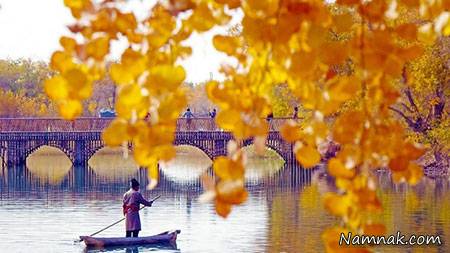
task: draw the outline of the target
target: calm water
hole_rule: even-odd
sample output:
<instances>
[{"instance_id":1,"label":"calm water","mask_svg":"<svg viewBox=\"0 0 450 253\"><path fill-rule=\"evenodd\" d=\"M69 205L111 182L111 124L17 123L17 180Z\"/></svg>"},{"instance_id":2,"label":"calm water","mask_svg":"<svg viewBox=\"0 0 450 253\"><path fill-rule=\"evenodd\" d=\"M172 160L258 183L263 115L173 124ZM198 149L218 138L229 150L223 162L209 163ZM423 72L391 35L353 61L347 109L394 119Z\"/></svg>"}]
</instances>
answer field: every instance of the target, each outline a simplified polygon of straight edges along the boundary
<instances>
[{"instance_id":1,"label":"calm water","mask_svg":"<svg viewBox=\"0 0 450 253\"><path fill-rule=\"evenodd\" d=\"M162 181L155 191L142 191L147 198L161 194L161 198L155 202L154 206L141 211L142 235L150 235L173 229L181 229L176 248L160 248L148 247L107 249L102 251L85 249L84 244L73 242L80 235L88 235L121 218L121 196L127 189L127 179L137 177L142 183L146 183L146 170L140 170L132 161L111 150L98 153L89 163L89 168L73 168L68 160L58 151L51 149L41 150L29 157L26 166L18 168L1 168L0 173L0 252L195 252L322 252L321 231L326 227L336 223L336 219L326 214L322 207L321 193L333 190L332 182L317 175L303 174L283 167L283 163L273 153L269 153L263 158L250 160L250 170L248 177L249 200L243 205L236 207L227 220L217 216L212 205L197 202L202 190L197 176L208 171L211 162L197 150L180 146L177 159L169 164L162 165ZM384 190L380 195L385 209L385 213L373 218L384 222L388 229L388 233L394 233L399 230L406 234L414 233L439 234L447 244L440 247L418 247L413 249L394 247L377 249L381 252L450 252L450 186L448 181L438 181L426 180L416 187L394 186L387 175L379 174L379 187ZM121 223L101 233L100 236L123 236L125 224Z\"/></svg>"}]
</instances>

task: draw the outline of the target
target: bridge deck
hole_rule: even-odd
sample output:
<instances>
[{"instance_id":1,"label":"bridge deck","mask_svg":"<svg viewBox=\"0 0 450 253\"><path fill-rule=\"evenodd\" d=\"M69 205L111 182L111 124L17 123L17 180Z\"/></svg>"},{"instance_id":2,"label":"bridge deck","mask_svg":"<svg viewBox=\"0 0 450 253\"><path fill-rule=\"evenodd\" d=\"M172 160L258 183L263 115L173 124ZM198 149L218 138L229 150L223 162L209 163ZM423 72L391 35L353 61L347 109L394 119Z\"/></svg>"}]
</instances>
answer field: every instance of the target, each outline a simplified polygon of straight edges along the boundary
<instances>
[{"instance_id":1,"label":"bridge deck","mask_svg":"<svg viewBox=\"0 0 450 253\"><path fill-rule=\"evenodd\" d=\"M58 118L0 118L0 132L78 132L82 131L86 132L97 131L101 131L107 127L112 120L112 118L84 117L86 118L79 118L73 121L68 121ZM212 118L192 118L194 119L179 118L177 121L177 132L204 131L221 131ZM270 129L272 131L278 131L281 126L289 119L287 118L274 118L269 121Z\"/></svg>"}]
</instances>

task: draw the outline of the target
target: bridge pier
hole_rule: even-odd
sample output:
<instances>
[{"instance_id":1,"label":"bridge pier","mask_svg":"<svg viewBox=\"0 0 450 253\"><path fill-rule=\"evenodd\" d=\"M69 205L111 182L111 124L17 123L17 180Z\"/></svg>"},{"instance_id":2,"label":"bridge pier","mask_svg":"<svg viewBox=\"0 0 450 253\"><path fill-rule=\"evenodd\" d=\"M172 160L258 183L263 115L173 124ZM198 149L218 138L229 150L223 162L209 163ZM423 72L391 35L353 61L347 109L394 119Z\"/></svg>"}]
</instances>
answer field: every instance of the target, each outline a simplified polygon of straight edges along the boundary
<instances>
[{"instance_id":1,"label":"bridge pier","mask_svg":"<svg viewBox=\"0 0 450 253\"><path fill-rule=\"evenodd\" d=\"M78 140L80 141L75 141L74 148L74 154L73 165L76 166L82 166L87 165L87 159L88 161L86 146L86 141L84 140Z\"/></svg>"},{"instance_id":2,"label":"bridge pier","mask_svg":"<svg viewBox=\"0 0 450 253\"><path fill-rule=\"evenodd\" d=\"M24 155L23 144L21 141L8 141L6 145L7 147L7 159L6 163L8 167L12 167L24 164L26 163L26 156Z\"/></svg>"}]
</instances>

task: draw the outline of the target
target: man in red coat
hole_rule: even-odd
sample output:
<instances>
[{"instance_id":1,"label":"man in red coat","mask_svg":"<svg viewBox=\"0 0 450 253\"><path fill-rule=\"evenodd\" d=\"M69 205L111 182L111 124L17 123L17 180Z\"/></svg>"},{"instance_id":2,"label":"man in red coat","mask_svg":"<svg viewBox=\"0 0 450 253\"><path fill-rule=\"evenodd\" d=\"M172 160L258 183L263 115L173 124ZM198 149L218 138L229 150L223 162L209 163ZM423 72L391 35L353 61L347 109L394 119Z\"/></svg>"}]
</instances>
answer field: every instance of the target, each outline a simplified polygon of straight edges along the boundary
<instances>
[{"instance_id":1,"label":"man in red coat","mask_svg":"<svg viewBox=\"0 0 450 253\"><path fill-rule=\"evenodd\" d=\"M131 185L130 190L125 193L123 197L123 212L126 217L126 237L138 237L139 231L141 230L141 226L139 214L140 204L147 206L151 206L153 201L147 201L142 195L139 191L139 182L133 178L130 182Z\"/></svg>"}]
</instances>

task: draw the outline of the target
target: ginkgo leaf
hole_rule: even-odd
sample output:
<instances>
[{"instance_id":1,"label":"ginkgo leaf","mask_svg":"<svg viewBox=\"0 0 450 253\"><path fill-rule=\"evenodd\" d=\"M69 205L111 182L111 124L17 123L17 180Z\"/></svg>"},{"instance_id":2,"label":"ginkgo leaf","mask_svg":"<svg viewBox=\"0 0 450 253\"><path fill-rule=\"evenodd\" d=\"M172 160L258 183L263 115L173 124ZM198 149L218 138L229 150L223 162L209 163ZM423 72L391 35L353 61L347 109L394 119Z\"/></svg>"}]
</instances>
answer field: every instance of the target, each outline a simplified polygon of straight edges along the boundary
<instances>
[{"instance_id":1,"label":"ginkgo leaf","mask_svg":"<svg viewBox=\"0 0 450 253\"><path fill-rule=\"evenodd\" d=\"M369 236L373 235L378 236L382 236L386 233L386 229L385 225L381 224L367 224L363 226L364 233L365 235L369 235Z\"/></svg>"},{"instance_id":2,"label":"ginkgo leaf","mask_svg":"<svg viewBox=\"0 0 450 253\"><path fill-rule=\"evenodd\" d=\"M344 217L349 215L350 209L353 204L349 196L345 196L339 195L335 193L326 193L323 200L325 205L325 208L332 214L336 216L339 216Z\"/></svg>"},{"instance_id":3,"label":"ginkgo leaf","mask_svg":"<svg viewBox=\"0 0 450 253\"><path fill-rule=\"evenodd\" d=\"M354 18L352 14L348 12L349 13L345 13L333 16L333 22L337 32L346 32L350 31L354 22L353 20Z\"/></svg>"},{"instance_id":4,"label":"ginkgo leaf","mask_svg":"<svg viewBox=\"0 0 450 253\"><path fill-rule=\"evenodd\" d=\"M231 211L231 204L228 203L222 202L216 199L215 203L215 207L217 214L225 218L228 216Z\"/></svg>"},{"instance_id":5,"label":"ginkgo leaf","mask_svg":"<svg viewBox=\"0 0 450 253\"><path fill-rule=\"evenodd\" d=\"M60 38L60 43L62 47L63 47L66 52L71 53L75 52L75 51L77 44L76 40L72 38L64 36Z\"/></svg>"},{"instance_id":6,"label":"ginkgo leaf","mask_svg":"<svg viewBox=\"0 0 450 253\"><path fill-rule=\"evenodd\" d=\"M58 75L46 80L44 84L44 89L46 93L51 99L56 100L65 99L68 97L69 93L68 84L66 80L62 77Z\"/></svg>"},{"instance_id":7,"label":"ginkgo leaf","mask_svg":"<svg viewBox=\"0 0 450 253\"><path fill-rule=\"evenodd\" d=\"M240 204L246 201L248 197L248 192L244 189L243 180L222 180L216 184L216 191L217 195L216 197L219 201L231 204L236 205Z\"/></svg>"},{"instance_id":8,"label":"ginkgo leaf","mask_svg":"<svg viewBox=\"0 0 450 253\"><path fill-rule=\"evenodd\" d=\"M328 161L328 171L330 174L331 175L337 178L339 177L341 178L345 178L350 179L354 177L356 173L356 171L352 168L346 168L340 159L334 158L333 158Z\"/></svg>"},{"instance_id":9,"label":"ginkgo leaf","mask_svg":"<svg viewBox=\"0 0 450 253\"><path fill-rule=\"evenodd\" d=\"M302 133L299 125L294 121L287 121L280 129L280 133L284 140L288 141L289 142L294 142L300 140L302 137Z\"/></svg>"},{"instance_id":10,"label":"ginkgo leaf","mask_svg":"<svg viewBox=\"0 0 450 253\"><path fill-rule=\"evenodd\" d=\"M317 149L308 145L305 145L305 146L298 148L295 153L297 159L302 166L306 168L311 168L318 164L320 162L321 156Z\"/></svg>"},{"instance_id":11,"label":"ginkgo leaf","mask_svg":"<svg viewBox=\"0 0 450 253\"><path fill-rule=\"evenodd\" d=\"M417 25L409 23L408 23L397 26L395 29L395 32L401 37L408 40L415 40L417 37Z\"/></svg>"},{"instance_id":12,"label":"ginkgo leaf","mask_svg":"<svg viewBox=\"0 0 450 253\"><path fill-rule=\"evenodd\" d=\"M241 45L240 41L238 37L228 36L219 35L215 35L213 38L213 44L216 49L225 53L229 55L233 55L235 52Z\"/></svg>"},{"instance_id":13,"label":"ginkgo leaf","mask_svg":"<svg viewBox=\"0 0 450 253\"><path fill-rule=\"evenodd\" d=\"M109 126L102 132L102 139L105 143L108 146L113 147L117 147L121 145L126 141L129 139L127 128L128 127L126 121L118 119L115 119L115 120L111 122Z\"/></svg>"},{"instance_id":14,"label":"ginkgo leaf","mask_svg":"<svg viewBox=\"0 0 450 253\"><path fill-rule=\"evenodd\" d=\"M64 52L58 51L57 51L53 53L50 62L50 66L54 69L59 71L62 73L66 72L67 70L72 69L75 65L72 60L71 56Z\"/></svg>"},{"instance_id":15,"label":"ginkgo leaf","mask_svg":"<svg viewBox=\"0 0 450 253\"><path fill-rule=\"evenodd\" d=\"M191 16L187 21L192 28L198 31L206 31L212 28L216 22L216 21L211 11L208 6L205 2L201 2L194 10L193 14Z\"/></svg>"},{"instance_id":16,"label":"ginkgo leaf","mask_svg":"<svg viewBox=\"0 0 450 253\"><path fill-rule=\"evenodd\" d=\"M218 3L222 4L226 4L230 9L234 9L239 7L240 5L241 7L241 0L214 0Z\"/></svg>"},{"instance_id":17,"label":"ginkgo leaf","mask_svg":"<svg viewBox=\"0 0 450 253\"><path fill-rule=\"evenodd\" d=\"M174 89L184 81L186 75L183 67L179 66L161 65L157 65L159 66L151 67L150 74L148 78L148 86L162 86L170 90Z\"/></svg>"},{"instance_id":18,"label":"ginkgo leaf","mask_svg":"<svg viewBox=\"0 0 450 253\"><path fill-rule=\"evenodd\" d=\"M244 170L243 166L239 163L235 161L230 160L229 158L223 157L219 157L215 159L213 166L214 171L218 177L219 177L224 180L233 180L242 179L244 175Z\"/></svg>"},{"instance_id":19,"label":"ginkgo leaf","mask_svg":"<svg viewBox=\"0 0 450 253\"><path fill-rule=\"evenodd\" d=\"M82 107L81 103L77 100L64 100L60 102L59 107L59 112L62 117L67 120L72 120L81 115L82 111Z\"/></svg>"},{"instance_id":20,"label":"ginkgo leaf","mask_svg":"<svg viewBox=\"0 0 450 253\"><path fill-rule=\"evenodd\" d=\"M86 53L88 57L91 57L98 61L103 60L103 59L109 52L109 38L105 37L100 37L95 39L94 39L87 44L86 47Z\"/></svg>"}]
</instances>

